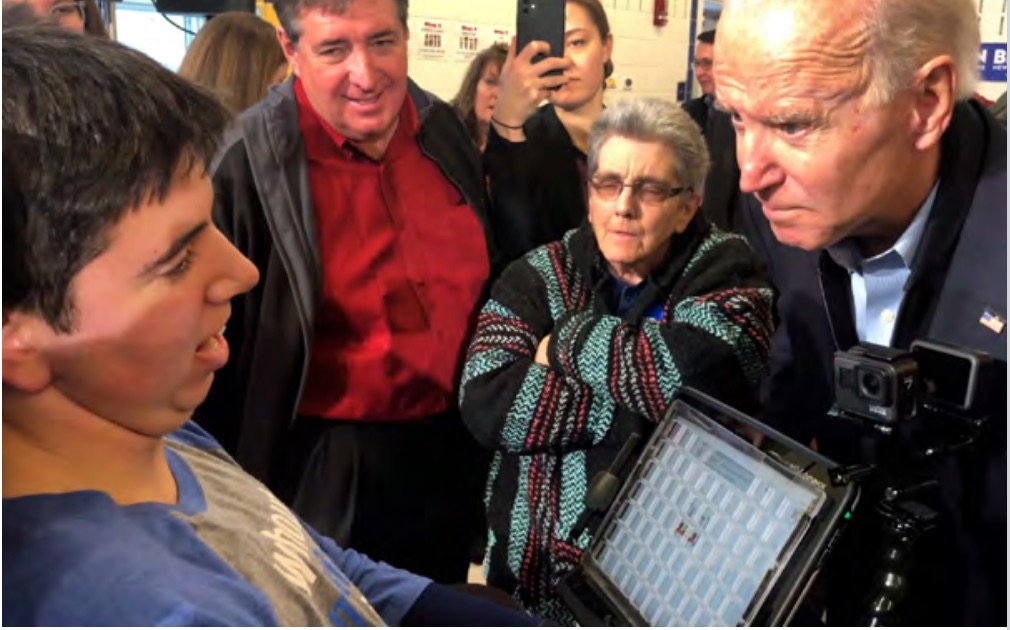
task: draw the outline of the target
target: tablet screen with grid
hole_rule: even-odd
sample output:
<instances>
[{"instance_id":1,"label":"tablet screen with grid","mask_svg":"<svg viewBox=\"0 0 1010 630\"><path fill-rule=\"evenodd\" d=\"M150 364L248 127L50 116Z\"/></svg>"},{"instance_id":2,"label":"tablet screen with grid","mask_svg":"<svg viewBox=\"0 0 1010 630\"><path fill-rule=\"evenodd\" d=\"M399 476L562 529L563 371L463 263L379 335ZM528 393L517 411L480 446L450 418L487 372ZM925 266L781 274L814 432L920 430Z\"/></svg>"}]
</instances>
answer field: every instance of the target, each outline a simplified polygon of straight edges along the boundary
<instances>
[{"instance_id":1,"label":"tablet screen with grid","mask_svg":"<svg viewBox=\"0 0 1010 630\"><path fill-rule=\"evenodd\" d=\"M596 564L632 607L652 626L734 626L747 623L768 592L826 495L817 484L775 462L733 433L698 413L695 418L686 415L659 427L666 432L653 442L640 461L633 483L620 500L615 517L605 529L606 544L596 548Z\"/></svg>"}]
</instances>

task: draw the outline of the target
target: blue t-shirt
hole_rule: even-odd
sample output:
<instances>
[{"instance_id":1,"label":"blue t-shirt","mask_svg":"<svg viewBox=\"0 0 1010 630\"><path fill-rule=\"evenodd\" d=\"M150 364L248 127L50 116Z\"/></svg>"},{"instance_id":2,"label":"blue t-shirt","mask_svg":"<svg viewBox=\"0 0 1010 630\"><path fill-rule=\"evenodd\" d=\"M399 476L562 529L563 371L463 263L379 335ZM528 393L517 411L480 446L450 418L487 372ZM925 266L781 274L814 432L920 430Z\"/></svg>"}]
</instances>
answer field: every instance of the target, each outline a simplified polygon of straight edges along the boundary
<instances>
[{"instance_id":1,"label":"blue t-shirt","mask_svg":"<svg viewBox=\"0 0 1010 630\"><path fill-rule=\"evenodd\" d=\"M241 470L209 435L191 422L166 440L166 452L180 495L176 505L153 503L119 506L103 492L85 491L3 499L3 612L6 625L109 625L113 626L198 625L397 625L431 581L374 561L353 551L339 548L304 524L259 482Z\"/></svg>"}]
</instances>

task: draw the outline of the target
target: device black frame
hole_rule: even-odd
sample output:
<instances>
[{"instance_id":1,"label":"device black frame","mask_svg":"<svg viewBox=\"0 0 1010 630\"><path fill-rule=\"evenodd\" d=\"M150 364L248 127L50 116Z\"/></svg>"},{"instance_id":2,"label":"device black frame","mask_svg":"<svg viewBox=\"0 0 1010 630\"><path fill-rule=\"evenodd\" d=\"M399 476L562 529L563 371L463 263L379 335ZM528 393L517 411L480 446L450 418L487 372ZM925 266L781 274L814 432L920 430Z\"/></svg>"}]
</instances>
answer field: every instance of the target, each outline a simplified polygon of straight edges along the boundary
<instances>
[{"instance_id":1,"label":"device black frame","mask_svg":"<svg viewBox=\"0 0 1010 630\"><path fill-rule=\"evenodd\" d=\"M636 481L642 476L644 455L654 450L656 441L665 435L683 407L693 408L712 420L733 430L733 423L758 432L762 437L761 450L767 452L782 447L794 460L798 455L807 470L824 483L825 502L811 520L808 531L799 543L776 582L753 617L752 626L787 626L806 596L832 546L844 528L845 514L855 508L860 491L854 482L837 487L827 482L828 474L837 464L776 430L692 388L683 388L672 401L667 414L650 437L633 469L625 481L596 532L604 532L618 516ZM594 540L584 554L577 570L583 573L582 584L596 594L609 613L605 617L598 614L563 583L559 586L559 594L581 624L595 626L616 625L647 626L648 622L623 595L598 565L595 558L602 549L603 542L594 534Z\"/></svg>"}]
</instances>

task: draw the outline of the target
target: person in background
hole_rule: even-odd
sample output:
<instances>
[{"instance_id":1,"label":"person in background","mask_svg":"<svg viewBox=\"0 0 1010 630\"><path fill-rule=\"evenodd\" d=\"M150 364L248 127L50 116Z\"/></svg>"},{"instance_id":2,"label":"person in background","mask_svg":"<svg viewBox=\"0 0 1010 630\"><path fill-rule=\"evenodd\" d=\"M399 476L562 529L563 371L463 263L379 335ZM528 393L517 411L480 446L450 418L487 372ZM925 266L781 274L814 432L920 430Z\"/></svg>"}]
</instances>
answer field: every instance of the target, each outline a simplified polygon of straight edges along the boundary
<instances>
[{"instance_id":1,"label":"person in background","mask_svg":"<svg viewBox=\"0 0 1010 630\"><path fill-rule=\"evenodd\" d=\"M736 158L736 140L734 128L728 115L715 107L715 87L713 77L714 44L717 32L714 28L697 35L693 63L695 75L702 92L701 96L686 101L683 106L700 128L708 146L711 165L702 196L702 210L710 220L723 230L735 232L742 232L742 220L740 216L739 169Z\"/></svg>"},{"instance_id":2,"label":"person in background","mask_svg":"<svg viewBox=\"0 0 1010 630\"><path fill-rule=\"evenodd\" d=\"M30 8L35 15L76 33L84 33L108 39L108 34L102 19L101 12L95 0L4 0L3 5L5 9L11 5L22 4Z\"/></svg>"},{"instance_id":3,"label":"person in background","mask_svg":"<svg viewBox=\"0 0 1010 630\"><path fill-rule=\"evenodd\" d=\"M484 306L467 357L460 397L464 420L479 441L496 452L487 486L490 551L485 566L488 584L513 594L528 610L566 624L575 620L556 595L557 582L578 563L591 538L587 532L572 532L585 507L587 483L612 463L632 432L647 437L681 387L696 387L740 409L755 409L758 385L766 373L772 326L772 291L758 273L758 262L743 238L718 231L698 211L700 187L708 166L707 150L695 124L678 105L657 99L626 99L607 109L594 123L589 141L589 223L567 233L563 239L536 249L508 267L492 289L490 301Z\"/></svg>"},{"instance_id":4,"label":"person in background","mask_svg":"<svg viewBox=\"0 0 1010 630\"><path fill-rule=\"evenodd\" d=\"M484 155L484 162L492 203L492 224L505 261L513 261L536 247L556 240L586 219L586 156L590 126L604 109L604 81L613 73L613 39L605 10L599 0L569 0L566 4L565 51L550 51L546 42L531 42L521 52L511 48L501 74L499 94ZM534 64L532 60L537 53L552 55ZM563 75L551 76L544 73L554 70L562 71Z\"/></svg>"},{"instance_id":5,"label":"person in background","mask_svg":"<svg viewBox=\"0 0 1010 630\"><path fill-rule=\"evenodd\" d=\"M458 112L475 143L483 151L486 145L490 121L498 96L500 74L508 53L508 47L502 44L495 44L481 52L471 61L458 92L450 103Z\"/></svg>"},{"instance_id":6,"label":"person in background","mask_svg":"<svg viewBox=\"0 0 1010 630\"><path fill-rule=\"evenodd\" d=\"M217 202L215 220L228 237L255 263L265 281L256 289L232 301L235 315L225 334L237 357L219 376L196 418L244 465L321 532L372 557L448 583L466 582L474 514L480 513L482 452L463 425L455 402L465 347L497 261L487 225L486 192L479 152L455 110L408 79L407 0L278 0L279 37L295 75L235 121L213 171Z\"/></svg>"},{"instance_id":7,"label":"person in background","mask_svg":"<svg viewBox=\"0 0 1010 630\"><path fill-rule=\"evenodd\" d=\"M904 598L883 625L1006 626L1007 459L1006 455L1007 261L1006 130L972 96L977 80L980 39L977 5L973 0L735 0L723 9L714 56L717 99L733 118L750 241L766 262L778 294L778 321L762 418L842 464L872 463L873 453L863 448L872 428L827 415L835 400L834 353L866 342L906 351L914 340L927 338L988 353L993 359L993 395L979 412L997 423L970 455L940 455L934 459L937 484L911 497L937 512L936 526L917 540L900 590ZM822 572L829 626L866 624L875 570L885 562L883 523L873 508L880 495L868 491ZM911 420L896 432L898 452L916 452L903 435L922 426Z\"/></svg>"},{"instance_id":8,"label":"person in background","mask_svg":"<svg viewBox=\"0 0 1010 630\"><path fill-rule=\"evenodd\" d=\"M254 14L245 12L226 12L214 16L200 30L189 46L178 71L181 76L213 91L233 114L238 114L265 97L269 88L283 80L288 72L287 60L277 38L276 29Z\"/></svg>"},{"instance_id":9,"label":"person in background","mask_svg":"<svg viewBox=\"0 0 1010 630\"><path fill-rule=\"evenodd\" d=\"M254 287L257 268L233 247L212 222L213 187L206 171L230 116L217 101L148 57L108 40L81 37L49 24L12 25L5 10L2 45L3 151L3 611L5 623L21 626L99 626L536 625L536 618L375 561L318 535L232 460L210 436L188 419L230 354L221 332L229 321L230 299Z\"/></svg>"},{"instance_id":10,"label":"person in background","mask_svg":"<svg viewBox=\"0 0 1010 630\"><path fill-rule=\"evenodd\" d=\"M696 37L696 44L692 63L696 79L702 95L684 102L683 107L697 124L704 134L708 126L708 117L713 108L715 97L715 86L713 76L714 45L716 36L716 30L712 29L703 32Z\"/></svg>"},{"instance_id":11,"label":"person in background","mask_svg":"<svg viewBox=\"0 0 1010 630\"><path fill-rule=\"evenodd\" d=\"M486 145L490 121L498 96L500 74L508 53L508 47L502 44L494 44L481 52L471 61L457 94L450 104L456 109L469 133L482 153ZM472 563L480 563L484 559L486 548L486 522L483 504L479 502L473 506L476 510L474 520L474 539L471 544L469 556ZM486 465L480 469L480 478L486 476L487 469ZM490 453L486 453L487 457L485 464L489 463Z\"/></svg>"}]
</instances>

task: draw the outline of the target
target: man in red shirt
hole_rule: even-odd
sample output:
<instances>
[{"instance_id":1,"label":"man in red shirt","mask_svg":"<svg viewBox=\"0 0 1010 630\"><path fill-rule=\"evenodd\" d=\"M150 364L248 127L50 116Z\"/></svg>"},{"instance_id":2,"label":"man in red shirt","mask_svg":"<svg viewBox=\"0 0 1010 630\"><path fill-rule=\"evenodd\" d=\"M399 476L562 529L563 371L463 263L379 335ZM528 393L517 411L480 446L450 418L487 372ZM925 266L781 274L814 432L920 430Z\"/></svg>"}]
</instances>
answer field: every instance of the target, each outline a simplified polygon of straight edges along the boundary
<instances>
[{"instance_id":1,"label":"man in red shirt","mask_svg":"<svg viewBox=\"0 0 1010 630\"><path fill-rule=\"evenodd\" d=\"M264 282L237 302L227 334L234 358L197 415L245 468L263 480L316 529L373 557L444 582L465 581L468 548L484 478L477 449L460 422L455 398L462 355L494 261L479 154L453 110L409 81L407 71L407 0L280 0L274 3L282 26L278 34L295 76L241 116L227 139L214 173L218 224L259 268Z\"/></svg>"}]
</instances>

